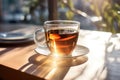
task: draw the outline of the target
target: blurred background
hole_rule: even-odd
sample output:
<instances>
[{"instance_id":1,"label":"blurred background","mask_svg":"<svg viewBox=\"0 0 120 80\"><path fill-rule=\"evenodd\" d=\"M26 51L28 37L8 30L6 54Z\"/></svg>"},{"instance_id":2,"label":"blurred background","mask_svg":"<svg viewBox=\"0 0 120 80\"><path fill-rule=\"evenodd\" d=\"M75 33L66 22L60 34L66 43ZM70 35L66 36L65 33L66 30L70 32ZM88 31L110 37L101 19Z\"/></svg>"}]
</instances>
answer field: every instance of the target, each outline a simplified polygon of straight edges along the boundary
<instances>
[{"instance_id":1,"label":"blurred background","mask_svg":"<svg viewBox=\"0 0 120 80\"><path fill-rule=\"evenodd\" d=\"M120 32L120 1L118 0L99 0L101 1L95 0L59 0L51 2L49 2L53 0L1 0L0 1L0 20L1 24L28 24L43 25L44 21L49 20L49 10L48 10L51 5L57 5L57 7L50 7L54 10L55 9L57 9L57 17L56 19L69 20L76 20L81 22L81 29L92 30L99 30L113 32L113 33ZM51 3L50 4L50 5L47 4ZM54 15L54 12L53 13Z\"/></svg>"}]
</instances>

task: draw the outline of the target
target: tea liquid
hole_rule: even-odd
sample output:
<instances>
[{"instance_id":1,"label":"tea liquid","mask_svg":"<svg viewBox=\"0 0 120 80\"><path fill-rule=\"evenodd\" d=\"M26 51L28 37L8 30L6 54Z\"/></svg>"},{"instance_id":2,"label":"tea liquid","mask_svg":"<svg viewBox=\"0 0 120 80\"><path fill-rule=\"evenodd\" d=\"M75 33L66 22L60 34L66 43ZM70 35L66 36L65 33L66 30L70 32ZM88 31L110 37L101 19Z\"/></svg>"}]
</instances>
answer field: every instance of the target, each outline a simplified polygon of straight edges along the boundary
<instances>
[{"instance_id":1,"label":"tea liquid","mask_svg":"<svg viewBox=\"0 0 120 80\"><path fill-rule=\"evenodd\" d=\"M63 56L71 55L72 52L76 45L78 37L78 31L76 31L72 29L60 29L56 30L50 30L47 32L46 33L46 38L48 47L52 53L53 54Z\"/></svg>"}]
</instances>

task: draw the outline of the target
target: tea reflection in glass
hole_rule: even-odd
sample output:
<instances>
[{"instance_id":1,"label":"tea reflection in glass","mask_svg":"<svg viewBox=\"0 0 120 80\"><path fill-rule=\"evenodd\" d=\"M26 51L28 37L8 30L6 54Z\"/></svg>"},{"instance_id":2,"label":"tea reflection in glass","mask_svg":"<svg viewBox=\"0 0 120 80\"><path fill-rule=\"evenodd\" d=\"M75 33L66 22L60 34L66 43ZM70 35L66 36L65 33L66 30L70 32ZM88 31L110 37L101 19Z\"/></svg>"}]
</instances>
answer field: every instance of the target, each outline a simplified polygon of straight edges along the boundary
<instances>
[{"instance_id":1,"label":"tea reflection in glass","mask_svg":"<svg viewBox=\"0 0 120 80\"><path fill-rule=\"evenodd\" d=\"M76 45L78 38L80 26L80 23L76 21L72 21L60 20L52 20L54 21L49 21L45 22L45 26L44 26L46 38L47 45L49 49L50 50L52 55L57 56L71 56L72 52L74 49Z\"/></svg>"}]
</instances>

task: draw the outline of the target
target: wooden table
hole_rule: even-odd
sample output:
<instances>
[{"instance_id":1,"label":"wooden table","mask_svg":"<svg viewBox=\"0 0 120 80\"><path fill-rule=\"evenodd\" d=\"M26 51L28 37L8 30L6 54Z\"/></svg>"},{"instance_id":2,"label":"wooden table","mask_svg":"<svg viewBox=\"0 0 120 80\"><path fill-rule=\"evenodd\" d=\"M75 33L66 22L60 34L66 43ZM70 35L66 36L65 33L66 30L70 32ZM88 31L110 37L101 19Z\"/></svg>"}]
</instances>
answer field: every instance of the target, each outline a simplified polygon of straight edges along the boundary
<instances>
[{"instance_id":1,"label":"wooden table","mask_svg":"<svg viewBox=\"0 0 120 80\"><path fill-rule=\"evenodd\" d=\"M56 64L54 61L50 61L55 59L50 59L43 56L39 54L37 54L34 50L36 47L37 46L33 43L21 45L15 45L11 46L11 45L4 46L0 46L0 64L7 66L16 70L18 70L26 73L31 74L38 77L51 80L119 80L120 78L120 70L119 72L120 66L120 45L117 44L120 43L120 39L119 35L113 35L110 33L106 32L94 31L84 30L80 30L80 32L79 39L77 44L80 45L82 45L88 48L89 48L89 52L87 55L73 59L69 59L62 62L58 60L57 63L59 65L54 65ZM72 64L71 62L72 60Z\"/></svg>"}]
</instances>

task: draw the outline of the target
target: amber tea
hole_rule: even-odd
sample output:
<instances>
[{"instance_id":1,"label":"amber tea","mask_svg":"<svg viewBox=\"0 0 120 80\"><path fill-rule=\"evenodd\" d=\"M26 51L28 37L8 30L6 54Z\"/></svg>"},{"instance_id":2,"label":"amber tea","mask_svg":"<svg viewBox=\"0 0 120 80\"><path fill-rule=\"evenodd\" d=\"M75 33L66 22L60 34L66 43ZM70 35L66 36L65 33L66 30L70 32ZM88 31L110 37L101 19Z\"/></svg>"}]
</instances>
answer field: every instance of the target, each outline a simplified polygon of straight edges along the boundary
<instances>
[{"instance_id":1,"label":"amber tea","mask_svg":"<svg viewBox=\"0 0 120 80\"><path fill-rule=\"evenodd\" d=\"M76 45L76 44L78 37L78 31L77 31L73 29L56 29L54 30L50 30L46 32L46 38L48 47L54 56L55 55L62 56L66 56L71 55L72 52Z\"/></svg>"}]
</instances>

